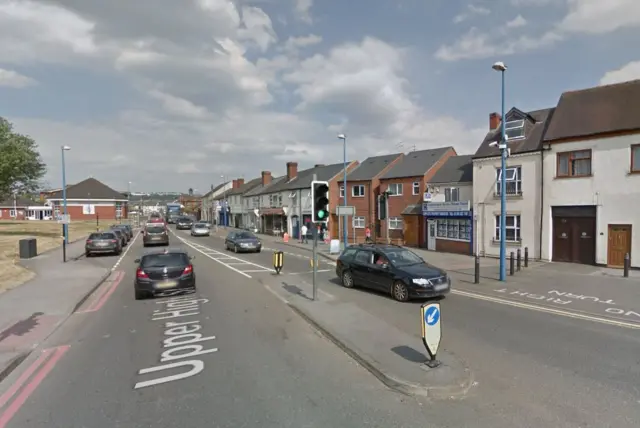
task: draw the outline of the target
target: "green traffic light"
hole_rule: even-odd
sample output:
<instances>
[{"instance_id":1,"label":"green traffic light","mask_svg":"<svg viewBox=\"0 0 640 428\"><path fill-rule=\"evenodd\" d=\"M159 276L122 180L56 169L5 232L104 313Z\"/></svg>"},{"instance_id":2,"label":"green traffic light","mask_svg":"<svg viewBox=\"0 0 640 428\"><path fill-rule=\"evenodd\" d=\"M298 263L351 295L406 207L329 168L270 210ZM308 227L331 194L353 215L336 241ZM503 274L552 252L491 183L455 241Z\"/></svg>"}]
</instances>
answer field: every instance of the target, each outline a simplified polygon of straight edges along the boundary
<instances>
[{"instance_id":1,"label":"green traffic light","mask_svg":"<svg viewBox=\"0 0 640 428\"><path fill-rule=\"evenodd\" d=\"M321 210L317 213L317 217L320 219L324 218L325 214L325 212Z\"/></svg>"}]
</instances>

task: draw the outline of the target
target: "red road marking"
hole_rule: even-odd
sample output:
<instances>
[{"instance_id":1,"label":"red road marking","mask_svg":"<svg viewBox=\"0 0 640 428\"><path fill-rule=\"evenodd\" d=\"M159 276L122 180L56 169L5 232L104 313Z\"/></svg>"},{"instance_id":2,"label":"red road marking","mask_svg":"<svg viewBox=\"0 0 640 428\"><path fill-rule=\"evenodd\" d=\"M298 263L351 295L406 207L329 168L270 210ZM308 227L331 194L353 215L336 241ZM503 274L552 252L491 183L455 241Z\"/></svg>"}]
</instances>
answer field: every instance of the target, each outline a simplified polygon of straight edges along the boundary
<instances>
[{"instance_id":1,"label":"red road marking","mask_svg":"<svg viewBox=\"0 0 640 428\"><path fill-rule=\"evenodd\" d=\"M4 400L3 405L21 388L24 383L42 364L46 360L44 365L33 377L0 416L0 428L5 428L8 423L24 404L29 397L36 389L70 347L69 344L55 348L47 349L43 353L16 382L0 399Z\"/></svg>"},{"instance_id":2,"label":"red road marking","mask_svg":"<svg viewBox=\"0 0 640 428\"><path fill-rule=\"evenodd\" d=\"M125 271L117 271L115 278L111 282L111 283L105 290L102 295L91 303L88 308L82 311L78 311L77 313L81 313L94 312L100 309L105 304L109 297L113 294L125 275Z\"/></svg>"}]
</instances>

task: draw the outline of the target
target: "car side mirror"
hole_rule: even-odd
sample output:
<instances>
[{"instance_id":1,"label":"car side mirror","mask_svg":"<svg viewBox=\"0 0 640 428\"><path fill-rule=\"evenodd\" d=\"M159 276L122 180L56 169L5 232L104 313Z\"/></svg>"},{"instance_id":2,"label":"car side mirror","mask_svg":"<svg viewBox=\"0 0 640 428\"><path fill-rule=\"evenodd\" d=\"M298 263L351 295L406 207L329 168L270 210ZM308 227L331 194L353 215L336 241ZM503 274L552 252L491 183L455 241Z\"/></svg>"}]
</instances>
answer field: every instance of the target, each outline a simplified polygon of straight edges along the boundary
<instances>
[{"instance_id":1,"label":"car side mirror","mask_svg":"<svg viewBox=\"0 0 640 428\"><path fill-rule=\"evenodd\" d=\"M134 263L140 263L141 261L141 259L136 259L135 258Z\"/></svg>"},{"instance_id":2,"label":"car side mirror","mask_svg":"<svg viewBox=\"0 0 640 428\"><path fill-rule=\"evenodd\" d=\"M381 266L382 269L387 269L389 268L389 264L387 263L383 263Z\"/></svg>"}]
</instances>

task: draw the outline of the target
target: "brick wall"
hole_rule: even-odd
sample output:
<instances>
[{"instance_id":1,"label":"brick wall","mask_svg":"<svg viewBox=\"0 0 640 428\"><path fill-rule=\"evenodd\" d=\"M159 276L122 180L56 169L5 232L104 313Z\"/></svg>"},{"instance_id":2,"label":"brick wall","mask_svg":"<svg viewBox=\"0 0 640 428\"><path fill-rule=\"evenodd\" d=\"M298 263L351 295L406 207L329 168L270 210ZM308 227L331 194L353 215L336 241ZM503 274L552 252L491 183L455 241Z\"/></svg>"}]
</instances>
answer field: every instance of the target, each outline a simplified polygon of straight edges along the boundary
<instances>
[{"instance_id":1,"label":"brick wall","mask_svg":"<svg viewBox=\"0 0 640 428\"><path fill-rule=\"evenodd\" d=\"M13 217L10 216L11 212L14 208L0 208L0 220L10 220L14 219L18 220L22 220L26 219L27 209L22 207L17 207L18 214L17 218Z\"/></svg>"}]
</instances>

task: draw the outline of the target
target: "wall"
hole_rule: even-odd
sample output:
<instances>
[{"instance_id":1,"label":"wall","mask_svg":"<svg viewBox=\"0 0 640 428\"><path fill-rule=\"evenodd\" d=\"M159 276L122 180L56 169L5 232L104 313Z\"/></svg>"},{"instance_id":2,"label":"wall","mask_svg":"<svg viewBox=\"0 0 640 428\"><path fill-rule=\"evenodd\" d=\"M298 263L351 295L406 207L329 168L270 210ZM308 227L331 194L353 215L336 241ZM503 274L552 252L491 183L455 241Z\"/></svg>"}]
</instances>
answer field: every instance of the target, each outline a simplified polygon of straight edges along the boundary
<instances>
[{"instance_id":1,"label":"wall","mask_svg":"<svg viewBox=\"0 0 640 428\"><path fill-rule=\"evenodd\" d=\"M338 234L342 227L342 225L338 226L338 218L335 207L337 205L342 201L342 206L344 202L340 196L340 192L339 190L344 181L344 174L342 170L335 176L329 180L329 190L330 212L331 213L328 227L330 235L332 239L338 239ZM349 217L347 221L348 229L348 236L349 242L353 242L353 230L351 217ZM347 167L347 175L360 164L358 161L352 161ZM349 183L347 178L347 187L350 187ZM339 239L343 239L341 235Z\"/></svg>"},{"instance_id":2,"label":"wall","mask_svg":"<svg viewBox=\"0 0 640 428\"><path fill-rule=\"evenodd\" d=\"M444 188L459 188L459 201L473 201L473 183L429 183L430 187L438 188L440 192L435 192L432 196L432 202L445 202L445 195Z\"/></svg>"},{"instance_id":3,"label":"wall","mask_svg":"<svg viewBox=\"0 0 640 428\"><path fill-rule=\"evenodd\" d=\"M18 214L17 212L17 217L14 217L10 216L11 212L14 208L0 208L0 220L24 220L26 217L27 208L22 207L18 206L17 208Z\"/></svg>"},{"instance_id":4,"label":"wall","mask_svg":"<svg viewBox=\"0 0 640 428\"><path fill-rule=\"evenodd\" d=\"M541 216L541 161L540 152L526 154L514 155L507 159L507 166L521 166L522 184L522 194L515 196L507 195L507 215L521 215L521 243L507 243L507 252L515 251L519 248L528 247L531 259L539 259ZM499 157L479 159L473 160L473 207L477 222L474 226L474 241L481 256L499 257L499 241L494 241L495 229L495 216L500 214L500 197L495 194L497 181L496 170L500 167L501 161Z\"/></svg>"},{"instance_id":5,"label":"wall","mask_svg":"<svg viewBox=\"0 0 640 428\"><path fill-rule=\"evenodd\" d=\"M545 152L544 163L545 184L542 250L544 259L550 260L552 256L553 232L552 228L551 207L561 205L597 205L596 236L596 264L607 264L608 224L632 224L631 266L640 267L640 174L630 174L630 145L640 143L640 134L565 143L551 144L549 151ZM556 178L557 152L592 149L592 177Z\"/></svg>"}]
</instances>

